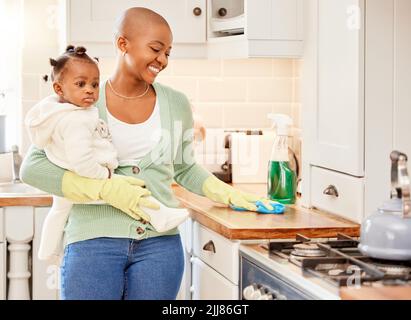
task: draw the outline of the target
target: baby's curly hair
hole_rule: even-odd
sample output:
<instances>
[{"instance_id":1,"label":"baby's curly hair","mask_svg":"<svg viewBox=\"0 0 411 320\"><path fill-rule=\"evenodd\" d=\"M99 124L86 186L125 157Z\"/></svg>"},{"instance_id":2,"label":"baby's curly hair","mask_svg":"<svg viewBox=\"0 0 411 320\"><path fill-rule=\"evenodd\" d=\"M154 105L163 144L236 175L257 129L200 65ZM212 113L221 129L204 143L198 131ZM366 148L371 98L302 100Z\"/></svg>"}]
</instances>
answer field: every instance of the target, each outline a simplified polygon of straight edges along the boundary
<instances>
[{"instance_id":1,"label":"baby's curly hair","mask_svg":"<svg viewBox=\"0 0 411 320\"><path fill-rule=\"evenodd\" d=\"M68 45L65 52L56 59L50 58L49 60L51 67L52 65L51 80L53 81L58 78L62 79L63 75L64 68L67 62L71 59L80 59L85 62L94 63L98 63L98 58L92 58L86 54L86 48L81 46L75 47L72 45ZM46 82L49 76L44 76L43 78Z\"/></svg>"}]
</instances>

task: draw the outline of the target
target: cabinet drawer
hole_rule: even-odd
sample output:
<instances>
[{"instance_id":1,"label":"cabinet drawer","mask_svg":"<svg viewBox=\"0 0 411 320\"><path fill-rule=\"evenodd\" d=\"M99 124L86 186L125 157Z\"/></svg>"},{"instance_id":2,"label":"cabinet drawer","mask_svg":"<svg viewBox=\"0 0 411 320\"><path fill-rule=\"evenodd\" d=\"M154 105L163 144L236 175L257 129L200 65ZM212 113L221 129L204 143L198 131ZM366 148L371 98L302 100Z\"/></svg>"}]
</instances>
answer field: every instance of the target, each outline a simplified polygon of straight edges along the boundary
<instances>
[{"instance_id":1,"label":"cabinet drawer","mask_svg":"<svg viewBox=\"0 0 411 320\"><path fill-rule=\"evenodd\" d=\"M313 166L311 169L311 195L312 205L317 208L339 215L345 218L361 224L363 218L364 204L364 179L354 177L341 173Z\"/></svg>"},{"instance_id":2,"label":"cabinet drawer","mask_svg":"<svg viewBox=\"0 0 411 320\"><path fill-rule=\"evenodd\" d=\"M207 264L227 278L234 284L238 284L239 280L239 241L231 241L220 235L206 228L197 222L194 222L193 227L193 250L194 254Z\"/></svg>"},{"instance_id":3,"label":"cabinet drawer","mask_svg":"<svg viewBox=\"0 0 411 320\"><path fill-rule=\"evenodd\" d=\"M196 258L192 258L192 288L191 288L193 300L238 300L239 294L237 285L235 285L229 281L219 273L205 264L200 259Z\"/></svg>"},{"instance_id":4,"label":"cabinet drawer","mask_svg":"<svg viewBox=\"0 0 411 320\"><path fill-rule=\"evenodd\" d=\"M0 242L6 241L5 240L4 223L4 209L2 208L0 208Z\"/></svg>"}]
</instances>

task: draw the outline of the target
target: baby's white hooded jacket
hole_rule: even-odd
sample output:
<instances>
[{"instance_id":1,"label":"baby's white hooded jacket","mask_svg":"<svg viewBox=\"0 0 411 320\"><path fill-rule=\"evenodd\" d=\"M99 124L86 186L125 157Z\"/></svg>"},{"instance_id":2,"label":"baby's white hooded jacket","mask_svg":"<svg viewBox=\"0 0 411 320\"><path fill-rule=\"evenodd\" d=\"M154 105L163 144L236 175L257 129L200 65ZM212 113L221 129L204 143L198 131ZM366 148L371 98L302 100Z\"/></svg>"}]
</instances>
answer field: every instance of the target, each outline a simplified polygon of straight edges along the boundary
<instances>
[{"instance_id":1,"label":"baby's white hooded jacket","mask_svg":"<svg viewBox=\"0 0 411 320\"><path fill-rule=\"evenodd\" d=\"M49 160L55 164L63 168L74 172L85 177L99 179L104 179L109 177L108 167L112 172L118 165L117 153L111 142L111 137L107 126L103 120L99 119L97 108L93 106L86 108L78 107L72 104L58 102L58 95L51 95L38 103L32 108L28 112L25 119L25 124L28 129L29 135L32 142L36 147L44 150Z\"/></svg>"}]
</instances>

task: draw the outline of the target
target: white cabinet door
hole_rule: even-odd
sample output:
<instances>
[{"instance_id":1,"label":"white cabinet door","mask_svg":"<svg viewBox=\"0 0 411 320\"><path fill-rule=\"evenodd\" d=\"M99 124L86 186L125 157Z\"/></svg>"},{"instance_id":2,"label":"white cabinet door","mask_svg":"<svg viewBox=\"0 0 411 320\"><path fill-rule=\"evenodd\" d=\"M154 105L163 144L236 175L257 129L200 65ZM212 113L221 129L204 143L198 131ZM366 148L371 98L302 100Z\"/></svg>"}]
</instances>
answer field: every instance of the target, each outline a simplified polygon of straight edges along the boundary
<instances>
[{"instance_id":1,"label":"white cabinet door","mask_svg":"<svg viewBox=\"0 0 411 320\"><path fill-rule=\"evenodd\" d=\"M7 279L6 268L7 264L6 263L7 250L7 246L5 242L4 227L4 219L3 208L0 208L0 300L5 300L6 298L6 277Z\"/></svg>"},{"instance_id":2,"label":"white cabinet door","mask_svg":"<svg viewBox=\"0 0 411 320\"><path fill-rule=\"evenodd\" d=\"M370 214L376 210L384 200L389 198L391 186L390 179L390 172L391 162L389 158L390 152L395 149L402 151L411 157L411 131L410 127L411 111L411 93L409 89L411 81L411 44L410 40L411 20L411 2L407 0L367 0L366 27L367 32L366 41L366 91L365 109L366 115L365 120L366 126L365 149L366 186L365 193L365 214Z\"/></svg>"},{"instance_id":3,"label":"white cabinet door","mask_svg":"<svg viewBox=\"0 0 411 320\"><path fill-rule=\"evenodd\" d=\"M45 218L50 208L35 208L34 217L35 221L32 255L32 294L33 300L55 300L59 299L60 277L59 261L45 261L37 259L37 254L40 242L42 226Z\"/></svg>"},{"instance_id":4,"label":"white cabinet door","mask_svg":"<svg viewBox=\"0 0 411 320\"><path fill-rule=\"evenodd\" d=\"M216 271L208 266L199 259L197 258L192 258L192 296L193 300L238 300L239 298L238 286L235 285L228 280Z\"/></svg>"},{"instance_id":5,"label":"white cabinet door","mask_svg":"<svg viewBox=\"0 0 411 320\"><path fill-rule=\"evenodd\" d=\"M5 242L1 243L0 241L0 300L6 300L6 292L7 266L7 259L6 261L7 253L7 246Z\"/></svg>"},{"instance_id":6,"label":"white cabinet door","mask_svg":"<svg viewBox=\"0 0 411 320\"><path fill-rule=\"evenodd\" d=\"M410 140L411 134L411 92L410 88L411 78L411 43L410 39L411 23L411 1L407 0L396 0L395 40L396 47L395 56L396 61L395 66L395 75L396 93L394 109L394 147L404 152L411 158L411 144Z\"/></svg>"},{"instance_id":7,"label":"white cabinet door","mask_svg":"<svg viewBox=\"0 0 411 320\"><path fill-rule=\"evenodd\" d=\"M113 43L113 32L116 19L125 9L138 6L150 8L163 16L168 22L173 32L174 39L174 43L204 43L206 40L206 9L205 0L175 0L171 1L157 0L69 0L67 9L68 31L68 42L73 43L106 42ZM197 16L192 11L197 7L202 10L201 15Z\"/></svg>"},{"instance_id":8,"label":"white cabinet door","mask_svg":"<svg viewBox=\"0 0 411 320\"><path fill-rule=\"evenodd\" d=\"M191 300L191 290L190 292L191 284L191 273L192 275L191 268L191 254L187 253L188 252L184 250L184 271L182 280L181 285L179 291L177 295L177 300Z\"/></svg>"},{"instance_id":9,"label":"white cabinet door","mask_svg":"<svg viewBox=\"0 0 411 320\"><path fill-rule=\"evenodd\" d=\"M246 5L247 23L247 35L248 39L285 40L293 40L295 41L302 40L302 18L303 0L261 0L259 1L249 0Z\"/></svg>"},{"instance_id":10,"label":"white cabinet door","mask_svg":"<svg viewBox=\"0 0 411 320\"><path fill-rule=\"evenodd\" d=\"M308 119L304 128L310 137L308 141L310 151L309 158L311 164L327 168L360 177L364 175L364 26L364 0L315 0L310 1L310 5L317 6L312 12L317 15L313 24L309 41L314 41L315 45L308 48L313 51L314 66L312 70L316 75L313 79L312 95L306 112Z\"/></svg>"},{"instance_id":11,"label":"white cabinet door","mask_svg":"<svg viewBox=\"0 0 411 320\"><path fill-rule=\"evenodd\" d=\"M4 212L3 208L0 208L0 242L3 242L5 240L4 225Z\"/></svg>"},{"instance_id":12,"label":"white cabinet door","mask_svg":"<svg viewBox=\"0 0 411 320\"><path fill-rule=\"evenodd\" d=\"M181 284L180 289L177 296L177 300L191 300L191 294L190 290L191 284L191 265L190 258L191 260L192 226L193 223L190 217L185 222L178 227L180 234L184 251L184 269L183 278Z\"/></svg>"}]
</instances>

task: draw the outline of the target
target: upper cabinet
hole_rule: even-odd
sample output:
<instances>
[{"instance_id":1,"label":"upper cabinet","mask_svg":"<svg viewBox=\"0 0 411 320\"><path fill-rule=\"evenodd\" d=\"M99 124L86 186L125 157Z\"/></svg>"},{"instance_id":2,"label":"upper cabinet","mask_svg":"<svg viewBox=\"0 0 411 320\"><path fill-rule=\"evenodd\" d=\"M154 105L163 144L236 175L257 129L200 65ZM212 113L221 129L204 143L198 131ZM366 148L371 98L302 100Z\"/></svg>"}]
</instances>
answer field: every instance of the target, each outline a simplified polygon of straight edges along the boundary
<instances>
[{"instance_id":1,"label":"upper cabinet","mask_svg":"<svg viewBox=\"0 0 411 320\"><path fill-rule=\"evenodd\" d=\"M248 0L210 0L208 4L208 57L236 58L253 57L301 57L303 50L303 0L262 0L258 1Z\"/></svg>"},{"instance_id":2,"label":"upper cabinet","mask_svg":"<svg viewBox=\"0 0 411 320\"><path fill-rule=\"evenodd\" d=\"M174 41L171 58L235 58L258 57L297 57L302 55L303 44L302 15L303 0L262 0L256 1L246 0L101 0L64 0L65 22L63 29L62 47L70 44L86 46L91 53L97 56L113 56L115 52L113 41L114 37L114 27L117 17L127 8L138 6L149 8L164 16L169 23L173 31Z\"/></svg>"},{"instance_id":3,"label":"upper cabinet","mask_svg":"<svg viewBox=\"0 0 411 320\"><path fill-rule=\"evenodd\" d=\"M206 30L206 0L172 0L174 1L163 0L65 0L66 17L65 44L84 45L94 54L100 56L113 56L115 52L114 45L114 30L116 20L121 13L128 8L133 7L144 7L152 9L162 15L168 22L173 32L173 39L176 46L173 49L172 56L183 57L205 57Z\"/></svg>"},{"instance_id":4,"label":"upper cabinet","mask_svg":"<svg viewBox=\"0 0 411 320\"><path fill-rule=\"evenodd\" d=\"M409 123L411 116L411 96L409 88L411 81L411 44L409 40L411 27L411 2L407 0L305 0L304 7L304 46L302 90L303 174L303 198L304 204L326 210L360 222L370 213L376 210L390 195L390 173L391 165L389 157L392 150L397 149L411 155L411 131Z\"/></svg>"},{"instance_id":5,"label":"upper cabinet","mask_svg":"<svg viewBox=\"0 0 411 320\"><path fill-rule=\"evenodd\" d=\"M308 48L306 67L312 61L310 66L311 70L306 74L312 76L311 82L307 80L305 84L310 85L310 91L311 101L305 103L310 106L310 111L307 115L307 133L310 137L311 156L310 160L312 165L324 167L359 177L364 176L364 46L364 0L318 0L306 5L311 11L310 39L306 41Z\"/></svg>"}]
</instances>

